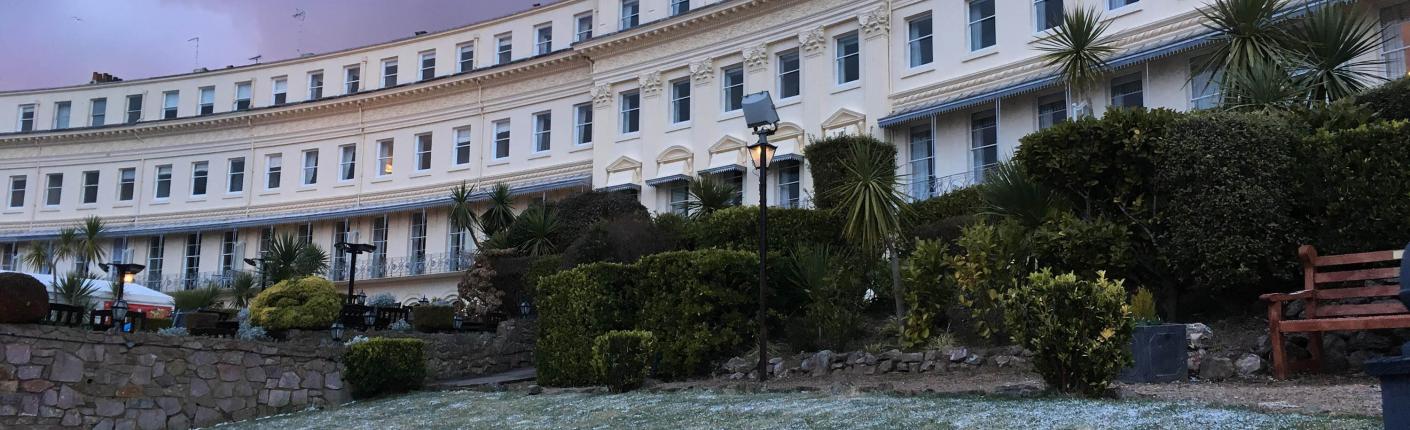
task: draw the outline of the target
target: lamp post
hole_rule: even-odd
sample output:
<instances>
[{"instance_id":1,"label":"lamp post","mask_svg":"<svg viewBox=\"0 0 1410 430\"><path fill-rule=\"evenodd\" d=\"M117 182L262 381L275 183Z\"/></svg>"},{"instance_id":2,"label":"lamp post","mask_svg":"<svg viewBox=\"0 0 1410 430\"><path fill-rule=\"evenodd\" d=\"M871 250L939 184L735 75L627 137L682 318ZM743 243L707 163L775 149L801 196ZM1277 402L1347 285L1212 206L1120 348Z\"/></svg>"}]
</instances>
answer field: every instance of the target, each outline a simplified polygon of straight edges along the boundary
<instances>
[{"instance_id":1,"label":"lamp post","mask_svg":"<svg viewBox=\"0 0 1410 430\"><path fill-rule=\"evenodd\" d=\"M347 303L352 305L355 302L354 289L357 255L374 251L376 246L369 244L362 244L342 242L338 242L334 246L338 249L346 253L350 254L350 258L348 278Z\"/></svg>"},{"instance_id":2,"label":"lamp post","mask_svg":"<svg viewBox=\"0 0 1410 430\"><path fill-rule=\"evenodd\" d=\"M263 257L258 257L256 258L245 258L244 261L249 265L256 268L259 272L260 276L260 289L262 290L268 288L268 274L265 266L267 260Z\"/></svg>"},{"instance_id":3,"label":"lamp post","mask_svg":"<svg viewBox=\"0 0 1410 430\"><path fill-rule=\"evenodd\" d=\"M766 291L767 279L766 264L767 242L767 189L768 167L778 147L769 143L767 137L777 130L778 117L769 93L764 91L747 95L743 99L743 110L747 124L758 138L757 142L747 147L752 162L759 172L759 236L758 240L759 278L757 323L758 327L758 356L757 372L760 382L768 380L767 334L766 317Z\"/></svg>"},{"instance_id":4,"label":"lamp post","mask_svg":"<svg viewBox=\"0 0 1410 430\"><path fill-rule=\"evenodd\" d=\"M113 289L112 294L114 300L111 308L114 325L121 331L127 316L127 312L129 308L127 302L123 300L125 284L133 281L135 275L145 269L145 265L115 262L99 264L99 266L104 272L116 275L117 279L116 287Z\"/></svg>"}]
</instances>

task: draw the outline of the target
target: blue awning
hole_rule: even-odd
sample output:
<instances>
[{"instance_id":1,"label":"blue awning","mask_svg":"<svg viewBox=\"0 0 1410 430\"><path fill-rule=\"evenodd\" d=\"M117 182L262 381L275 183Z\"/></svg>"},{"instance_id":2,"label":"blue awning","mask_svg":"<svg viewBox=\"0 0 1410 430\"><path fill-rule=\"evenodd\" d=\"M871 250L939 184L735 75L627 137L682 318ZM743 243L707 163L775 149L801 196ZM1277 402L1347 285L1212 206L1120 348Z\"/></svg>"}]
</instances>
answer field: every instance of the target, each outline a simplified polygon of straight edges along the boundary
<instances>
[{"instance_id":1,"label":"blue awning","mask_svg":"<svg viewBox=\"0 0 1410 430\"><path fill-rule=\"evenodd\" d=\"M745 168L738 164L731 164L700 170L699 173L703 175L706 174L719 174L733 172L744 172Z\"/></svg>"},{"instance_id":2,"label":"blue awning","mask_svg":"<svg viewBox=\"0 0 1410 430\"><path fill-rule=\"evenodd\" d=\"M622 184L614 186L599 188L594 191L605 192L631 191L635 191L639 192L641 188L639 184Z\"/></svg>"},{"instance_id":3,"label":"blue awning","mask_svg":"<svg viewBox=\"0 0 1410 430\"><path fill-rule=\"evenodd\" d=\"M647 185L655 186L665 184L690 180L691 176L683 174L672 175L645 181Z\"/></svg>"}]
</instances>

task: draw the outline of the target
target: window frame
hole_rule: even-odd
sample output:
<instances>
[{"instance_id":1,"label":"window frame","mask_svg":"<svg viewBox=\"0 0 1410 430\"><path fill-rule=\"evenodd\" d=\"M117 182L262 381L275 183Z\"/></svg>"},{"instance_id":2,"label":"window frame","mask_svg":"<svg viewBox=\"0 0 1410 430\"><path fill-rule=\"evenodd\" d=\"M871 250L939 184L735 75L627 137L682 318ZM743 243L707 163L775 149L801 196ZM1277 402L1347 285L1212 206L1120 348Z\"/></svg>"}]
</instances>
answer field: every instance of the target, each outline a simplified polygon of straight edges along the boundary
<instances>
[{"instance_id":1,"label":"window frame","mask_svg":"<svg viewBox=\"0 0 1410 430\"><path fill-rule=\"evenodd\" d=\"M346 95L358 93L361 89L361 69L360 65L350 65L344 67L344 94Z\"/></svg>"},{"instance_id":2,"label":"window frame","mask_svg":"<svg viewBox=\"0 0 1410 430\"><path fill-rule=\"evenodd\" d=\"M966 5L966 37L968 44L969 52L976 52L997 46L997 6L995 0L967 0ZM974 18L975 5L985 2L989 3L990 13L986 16L982 16L977 19ZM986 36L993 39L993 43L983 45ZM979 39L975 39L976 25L981 34Z\"/></svg>"},{"instance_id":3,"label":"window frame","mask_svg":"<svg viewBox=\"0 0 1410 430\"><path fill-rule=\"evenodd\" d=\"M932 197L935 193L933 182L936 177L935 170L935 133L934 124L930 122L911 126L906 131L907 155L907 165L909 169L910 183L909 191L913 200L920 200ZM923 157L917 157L918 147L923 147L927 151ZM919 172L921 166L925 169L924 178ZM923 130L923 135L916 133ZM916 139L920 137L920 142Z\"/></svg>"},{"instance_id":4,"label":"window frame","mask_svg":"<svg viewBox=\"0 0 1410 430\"><path fill-rule=\"evenodd\" d=\"M512 32L495 36L496 46L495 55L496 53L496 65L500 65L507 64L513 61L513 41Z\"/></svg>"},{"instance_id":5,"label":"window frame","mask_svg":"<svg viewBox=\"0 0 1410 430\"><path fill-rule=\"evenodd\" d=\"M619 10L619 31L625 31L640 26L640 2L637 0L621 0ZM629 5L632 13L628 14Z\"/></svg>"},{"instance_id":6,"label":"window frame","mask_svg":"<svg viewBox=\"0 0 1410 430\"><path fill-rule=\"evenodd\" d=\"M302 186L310 186L317 185L318 181L319 159L319 150L315 148L301 151L301 169L300 182Z\"/></svg>"},{"instance_id":7,"label":"window frame","mask_svg":"<svg viewBox=\"0 0 1410 430\"><path fill-rule=\"evenodd\" d=\"M1044 130L1067 120L1070 116L1065 92L1058 92L1035 98L1035 108L1036 130ZM1056 112L1062 112L1062 118L1050 120L1048 126L1044 126L1044 121L1045 115L1050 116ZM1061 110L1045 110L1045 108L1056 104L1061 105Z\"/></svg>"},{"instance_id":8,"label":"window frame","mask_svg":"<svg viewBox=\"0 0 1410 430\"><path fill-rule=\"evenodd\" d=\"M435 50L421 51L418 56L418 81L425 81L433 79L436 77L435 72L437 57ZM427 63L429 60L429 67Z\"/></svg>"},{"instance_id":9,"label":"window frame","mask_svg":"<svg viewBox=\"0 0 1410 430\"><path fill-rule=\"evenodd\" d=\"M1058 0L1060 3L1056 4L1058 8L1056 17L1051 17L1048 10L1054 0L1032 0L1033 21L1035 32L1044 32L1056 27L1061 24L1065 11L1067 5ZM1050 22L1049 18L1057 18Z\"/></svg>"},{"instance_id":10,"label":"window frame","mask_svg":"<svg viewBox=\"0 0 1410 430\"><path fill-rule=\"evenodd\" d=\"M1108 100L1110 108L1121 108L1144 107L1144 99L1145 81L1142 72L1135 72L1127 74L1116 76L1109 81L1108 92L1109 97ZM1117 91L1117 87L1128 85L1134 83L1138 85L1137 91L1123 93L1118 96ZM1125 104L1125 99L1133 94L1140 98L1140 103L1136 105ZM1122 104L1116 103L1118 97L1122 98Z\"/></svg>"},{"instance_id":11,"label":"window frame","mask_svg":"<svg viewBox=\"0 0 1410 430\"><path fill-rule=\"evenodd\" d=\"M998 136L998 117L993 107L971 112L968 130L970 143L969 148L970 167L976 178L982 180L984 172L1000 162L998 150L999 141ZM994 158L979 166L981 159L978 155L982 152L987 154L989 148L993 148ZM982 133L985 140L988 136L985 130L992 130L994 138L992 142L984 142L980 139L975 139ZM987 119L989 124L977 126L982 119Z\"/></svg>"},{"instance_id":12,"label":"window frame","mask_svg":"<svg viewBox=\"0 0 1410 430\"><path fill-rule=\"evenodd\" d=\"M339 182L348 182L356 179L357 167L356 168L357 150L357 144L345 144L339 146Z\"/></svg>"},{"instance_id":13,"label":"window frame","mask_svg":"<svg viewBox=\"0 0 1410 430\"><path fill-rule=\"evenodd\" d=\"M17 127L16 130L22 132L34 131L36 128L37 104L21 104L18 109Z\"/></svg>"},{"instance_id":14,"label":"window frame","mask_svg":"<svg viewBox=\"0 0 1410 430\"><path fill-rule=\"evenodd\" d=\"M235 82L235 88L234 111L238 111L247 110L253 108L253 81ZM241 99L241 89L244 88L247 94L246 98ZM242 107L242 102L244 103Z\"/></svg>"},{"instance_id":15,"label":"window frame","mask_svg":"<svg viewBox=\"0 0 1410 430\"><path fill-rule=\"evenodd\" d=\"M118 168L118 184L116 188L116 201L123 202L134 201L136 192L136 173L137 169L133 167Z\"/></svg>"},{"instance_id":16,"label":"window frame","mask_svg":"<svg viewBox=\"0 0 1410 430\"><path fill-rule=\"evenodd\" d=\"M162 119L175 119L179 117L179 108L180 90L163 91L163 98Z\"/></svg>"},{"instance_id":17,"label":"window frame","mask_svg":"<svg viewBox=\"0 0 1410 430\"><path fill-rule=\"evenodd\" d=\"M90 99L90 106L89 125L92 127L97 127L106 125L107 98L104 97Z\"/></svg>"},{"instance_id":18,"label":"window frame","mask_svg":"<svg viewBox=\"0 0 1410 430\"><path fill-rule=\"evenodd\" d=\"M124 119L124 124L134 124L142 120L143 106L145 99L144 94L130 94L125 97L126 103L126 107Z\"/></svg>"},{"instance_id":19,"label":"window frame","mask_svg":"<svg viewBox=\"0 0 1410 430\"><path fill-rule=\"evenodd\" d=\"M457 45L457 54L456 58L457 66L457 74L474 70L475 66L475 42L467 42Z\"/></svg>"},{"instance_id":20,"label":"window frame","mask_svg":"<svg viewBox=\"0 0 1410 430\"><path fill-rule=\"evenodd\" d=\"M215 86L198 87L198 115L209 115L214 113L215 93ZM208 95L210 101L206 101Z\"/></svg>"},{"instance_id":21,"label":"window frame","mask_svg":"<svg viewBox=\"0 0 1410 430\"><path fill-rule=\"evenodd\" d=\"M776 86L781 100L789 100L800 96L802 87L801 80L801 58L797 49L790 49L778 53L775 57L777 66L776 69ZM795 93L789 96L785 90L785 86L788 79L792 79ZM788 62L787 57L792 57L793 69L786 69L785 66ZM787 77L791 74L791 78Z\"/></svg>"},{"instance_id":22,"label":"window frame","mask_svg":"<svg viewBox=\"0 0 1410 430\"><path fill-rule=\"evenodd\" d=\"M288 91L288 81L287 76L281 76L279 77L271 78L271 104L275 106L286 104L288 101L287 95Z\"/></svg>"},{"instance_id":23,"label":"window frame","mask_svg":"<svg viewBox=\"0 0 1410 430\"><path fill-rule=\"evenodd\" d=\"M575 145L582 146L591 145L593 142L593 135L594 108L592 102L575 104L574 107L574 141Z\"/></svg>"},{"instance_id":24,"label":"window frame","mask_svg":"<svg viewBox=\"0 0 1410 430\"><path fill-rule=\"evenodd\" d=\"M54 108L55 113L52 128L56 130L69 128L71 124L72 109L72 105L71 101L57 101Z\"/></svg>"},{"instance_id":25,"label":"window frame","mask_svg":"<svg viewBox=\"0 0 1410 430\"><path fill-rule=\"evenodd\" d=\"M923 67L934 63L934 21L931 12L927 12L906 19L907 55L907 66L912 69ZM925 34L916 35L923 22Z\"/></svg>"},{"instance_id":26,"label":"window frame","mask_svg":"<svg viewBox=\"0 0 1410 430\"><path fill-rule=\"evenodd\" d=\"M494 138L493 157L494 160L501 160L508 159L510 155L512 135L512 123L510 119L507 118L498 120L492 122L492 129ZM504 153L501 154L501 147Z\"/></svg>"},{"instance_id":27,"label":"window frame","mask_svg":"<svg viewBox=\"0 0 1410 430\"><path fill-rule=\"evenodd\" d=\"M553 28L551 23L538 25L534 28L535 42L535 55L544 55L552 52L553 34L552 35Z\"/></svg>"},{"instance_id":28,"label":"window frame","mask_svg":"<svg viewBox=\"0 0 1410 430\"><path fill-rule=\"evenodd\" d=\"M418 134L414 136L415 148L414 146L416 163L415 169L418 173L430 170L432 166L432 161L434 147L433 134L429 132Z\"/></svg>"},{"instance_id":29,"label":"window frame","mask_svg":"<svg viewBox=\"0 0 1410 430\"><path fill-rule=\"evenodd\" d=\"M169 199L171 194L171 189L174 173L172 164L165 164L161 165L156 165L154 171L154 177L153 200L164 201Z\"/></svg>"},{"instance_id":30,"label":"window frame","mask_svg":"<svg viewBox=\"0 0 1410 430\"><path fill-rule=\"evenodd\" d=\"M375 177L384 177L389 176L395 173L395 140L390 138L377 141L376 173Z\"/></svg>"},{"instance_id":31,"label":"window frame","mask_svg":"<svg viewBox=\"0 0 1410 430\"><path fill-rule=\"evenodd\" d=\"M1107 10L1115 10L1134 5L1140 2L1140 0L1107 0Z\"/></svg>"},{"instance_id":32,"label":"window frame","mask_svg":"<svg viewBox=\"0 0 1410 430\"><path fill-rule=\"evenodd\" d=\"M669 16L673 17L688 13L691 9L690 0L670 0L668 6Z\"/></svg>"},{"instance_id":33,"label":"window frame","mask_svg":"<svg viewBox=\"0 0 1410 430\"><path fill-rule=\"evenodd\" d=\"M282 153L265 154L265 173L264 190L276 190L282 188Z\"/></svg>"},{"instance_id":34,"label":"window frame","mask_svg":"<svg viewBox=\"0 0 1410 430\"><path fill-rule=\"evenodd\" d=\"M318 71L310 72L307 74L308 94L307 100L311 101L323 98L323 89L325 84L323 71Z\"/></svg>"},{"instance_id":35,"label":"window frame","mask_svg":"<svg viewBox=\"0 0 1410 430\"><path fill-rule=\"evenodd\" d=\"M691 123L692 119L692 93L692 82L690 77L686 76L669 82L670 94L670 120L672 124L686 124Z\"/></svg>"},{"instance_id":36,"label":"window frame","mask_svg":"<svg viewBox=\"0 0 1410 430\"><path fill-rule=\"evenodd\" d=\"M834 64L835 86L841 86L850 85L861 80L861 43L860 36L856 31L852 31L833 37L834 49ZM847 53L845 49L846 41L855 46L855 52ZM849 67L855 70L855 76L848 76Z\"/></svg>"},{"instance_id":37,"label":"window frame","mask_svg":"<svg viewBox=\"0 0 1410 430\"><path fill-rule=\"evenodd\" d=\"M81 183L80 204L85 205L92 205L97 203L99 195L99 182L101 178L100 171L96 170L81 171Z\"/></svg>"},{"instance_id":38,"label":"window frame","mask_svg":"<svg viewBox=\"0 0 1410 430\"><path fill-rule=\"evenodd\" d=\"M25 202L27 190L27 175L11 175L8 182L7 205L8 208L23 208Z\"/></svg>"},{"instance_id":39,"label":"window frame","mask_svg":"<svg viewBox=\"0 0 1410 430\"><path fill-rule=\"evenodd\" d=\"M637 135L640 131L640 113L641 103L640 92L636 89L620 92L618 98L619 110L619 134L626 136ZM627 103L630 99L632 103Z\"/></svg>"},{"instance_id":40,"label":"window frame","mask_svg":"<svg viewBox=\"0 0 1410 430\"><path fill-rule=\"evenodd\" d=\"M472 126L465 126L452 129L452 136L454 143L452 147L452 164L456 166L462 166L470 163L473 155L472 140L473 142Z\"/></svg>"},{"instance_id":41,"label":"window frame","mask_svg":"<svg viewBox=\"0 0 1410 430\"><path fill-rule=\"evenodd\" d=\"M581 42L592 38L595 25L593 13L590 12L577 15L574 18L575 27L574 38L574 42ZM586 26L582 25L586 22Z\"/></svg>"},{"instance_id":42,"label":"window frame","mask_svg":"<svg viewBox=\"0 0 1410 430\"><path fill-rule=\"evenodd\" d=\"M722 67L720 71L721 75L720 83L721 95L720 104L723 113L728 114L742 111L743 105L743 99L746 92L745 85L745 78L744 69L742 64L735 64ZM735 83L731 76L737 76L738 80ZM731 94L737 90L738 94Z\"/></svg>"},{"instance_id":43,"label":"window frame","mask_svg":"<svg viewBox=\"0 0 1410 430\"><path fill-rule=\"evenodd\" d=\"M240 157L232 157L227 160L227 181L226 194L238 194L243 193L245 186L245 172L247 163L244 156ZM236 165L238 161L238 170Z\"/></svg>"},{"instance_id":44,"label":"window frame","mask_svg":"<svg viewBox=\"0 0 1410 430\"><path fill-rule=\"evenodd\" d=\"M382 59L380 62L381 78L381 88L388 88L395 87L399 81L399 58L395 57Z\"/></svg>"},{"instance_id":45,"label":"window frame","mask_svg":"<svg viewBox=\"0 0 1410 430\"><path fill-rule=\"evenodd\" d=\"M203 197L208 193L209 183L209 176L210 170L208 161L196 161L191 163L190 197Z\"/></svg>"},{"instance_id":46,"label":"window frame","mask_svg":"<svg viewBox=\"0 0 1410 430\"><path fill-rule=\"evenodd\" d=\"M534 153L538 154L551 151L552 115L551 111L541 111L531 115L532 120L533 134Z\"/></svg>"}]
</instances>

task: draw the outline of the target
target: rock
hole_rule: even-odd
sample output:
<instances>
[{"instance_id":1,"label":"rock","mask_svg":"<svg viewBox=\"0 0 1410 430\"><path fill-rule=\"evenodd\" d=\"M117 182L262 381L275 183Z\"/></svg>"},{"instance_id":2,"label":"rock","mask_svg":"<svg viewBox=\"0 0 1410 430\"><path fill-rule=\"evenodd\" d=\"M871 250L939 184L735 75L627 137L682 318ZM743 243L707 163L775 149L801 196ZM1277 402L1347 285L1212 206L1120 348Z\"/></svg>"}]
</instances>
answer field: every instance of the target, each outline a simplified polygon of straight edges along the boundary
<instances>
[{"instance_id":1,"label":"rock","mask_svg":"<svg viewBox=\"0 0 1410 430\"><path fill-rule=\"evenodd\" d=\"M881 358L885 360L897 360L902 356L902 352L896 349L892 349L887 351L882 354Z\"/></svg>"},{"instance_id":2,"label":"rock","mask_svg":"<svg viewBox=\"0 0 1410 430\"><path fill-rule=\"evenodd\" d=\"M963 347L952 347L946 349L943 354L945 358L952 362L957 363L963 361L970 356L968 349Z\"/></svg>"},{"instance_id":3,"label":"rock","mask_svg":"<svg viewBox=\"0 0 1410 430\"><path fill-rule=\"evenodd\" d=\"M1000 355L992 358L992 363L996 366L1001 368L1010 366L1016 363L1021 359L1017 357L1013 356L1004 355Z\"/></svg>"},{"instance_id":4,"label":"rock","mask_svg":"<svg viewBox=\"0 0 1410 430\"><path fill-rule=\"evenodd\" d=\"M739 380L744 379L746 375L741 372L737 372L732 374L728 377L728 379L733 380Z\"/></svg>"},{"instance_id":5,"label":"rock","mask_svg":"<svg viewBox=\"0 0 1410 430\"><path fill-rule=\"evenodd\" d=\"M729 373L735 373L744 371L752 366L743 357L733 357L726 362L723 367L724 370Z\"/></svg>"},{"instance_id":6,"label":"rock","mask_svg":"<svg viewBox=\"0 0 1410 430\"><path fill-rule=\"evenodd\" d=\"M1257 345L1254 352L1263 357L1268 357L1271 353L1271 344L1269 336L1265 334L1260 336L1257 341Z\"/></svg>"},{"instance_id":7,"label":"rock","mask_svg":"<svg viewBox=\"0 0 1410 430\"><path fill-rule=\"evenodd\" d=\"M1285 303L1284 311L1284 319L1301 319L1305 304L1302 300L1295 300Z\"/></svg>"},{"instance_id":8,"label":"rock","mask_svg":"<svg viewBox=\"0 0 1410 430\"><path fill-rule=\"evenodd\" d=\"M66 352L60 352L54 356L53 366L50 371L50 379L55 382L78 382L82 379L84 367L84 362L73 355Z\"/></svg>"},{"instance_id":9,"label":"rock","mask_svg":"<svg viewBox=\"0 0 1410 430\"><path fill-rule=\"evenodd\" d=\"M33 393L40 393L51 388L54 384L48 380L38 379L31 379L33 380L28 380L21 383L21 388L25 391Z\"/></svg>"},{"instance_id":10,"label":"rock","mask_svg":"<svg viewBox=\"0 0 1410 430\"><path fill-rule=\"evenodd\" d=\"M125 408L123 401L100 398L95 400L96 407L95 412L98 416L107 417L115 417L123 415Z\"/></svg>"},{"instance_id":11,"label":"rock","mask_svg":"<svg viewBox=\"0 0 1410 430\"><path fill-rule=\"evenodd\" d=\"M145 430L161 430L166 428L167 418L160 409L149 409L138 412L137 423L138 428Z\"/></svg>"},{"instance_id":12,"label":"rock","mask_svg":"<svg viewBox=\"0 0 1410 430\"><path fill-rule=\"evenodd\" d=\"M1213 381L1221 381L1229 378L1234 375L1235 369L1232 360L1224 357L1211 357L1204 360L1201 364L1199 371L1199 377L1204 380Z\"/></svg>"},{"instance_id":13,"label":"rock","mask_svg":"<svg viewBox=\"0 0 1410 430\"><path fill-rule=\"evenodd\" d=\"M923 361L933 361L940 357L940 352L937 350L928 350L924 352Z\"/></svg>"},{"instance_id":14,"label":"rock","mask_svg":"<svg viewBox=\"0 0 1410 430\"><path fill-rule=\"evenodd\" d=\"M1383 354L1368 350L1360 350L1351 353L1347 359L1348 367L1354 370L1360 371L1365 361L1371 359L1383 357Z\"/></svg>"},{"instance_id":15,"label":"rock","mask_svg":"<svg viewBox=\"0 0 1410 430\"><path fill-rule=\"evenodd\" d=\"M932 360L924 360L921 364L920 371L924 372L932 370L936 363Z\"/></svg>"},{"instance_id":16,"label":"rock","mask_svg":"<svg viewBox=\"0 0 1410 430\"><path fill-rule=\"evenodd\" d=\"M18 343L9 345L4 349L6 361L11 364L18 365L28 364L30 362L31 354L31 346L27 344Z\"/></svg>"},{"instance_id":17,"label":"rock","mask_svg":"<svg viewBox=\"0 0 1410 430\"><path fill-rule=\"evenodd\" d=\"M877 368L877 373L887 373L893 370L895 365L894 361L890 360L882 360Z\"/></svg>"},{"instance_id":18,"label":"rock","mask_svg":"<svg viewBox=\"0 0 1410 430\"><path fill-rule=\"evenodd\" d=\"M964 363L968 365L975 366L980 366L984 361L984 357L979 354L972 354L964 359Z\"/></svg>"},{"instance_id":19,"label":"rock","mask_svg":"<svg viewBox=\"0 0 1410 430\"><path fill-rule=\"evenodd\" d=\"M1233 363L1238 376L1245 378L1252 377L1263 369L1264 365L1263 361L1257 354L1246 353Z\"/></svg>"},{"instance_id":20,"label":"rock","mask_svg":"<svg viewBox=\"0 0 1410 430\"><path fill-rule=\"evenodd\" d=\"M922 361L924 357L924 353L920 353L905 353L900 355L900 361L908 363L917 363Z\"/></svg>"},{"instance_id":21,"label":"rock","mask_svg":"<svg viewBox=\"0 0 1410 430\"><path fill-rule=\"evenodd\" d=\"M283 390L271 390L269 394L269 401L268 405L275 408L283 407L289 405L291 398L290 392Z\"/></svg>"},{"instance_id":22,"label":"rock","mask_svg":"<svg viewBox=\"0 0 1410 430\"><path fill-rule=\"evenodd\" d=\"M1389 337L1369 331L1361 331L1353 335L1348 343L1349 350L1354 351L1366 350L1379 352L1389 350L1395 346L1394 341Z\"/></svg>"},{"instance_id":23,"label":"rock","mask_svg":"<svg viewBox=\"0 0 1410 430\"><path fill-rule=\"evenodd\" d=\"M278 382L278 388L285 389L295 389L299 387L302 381L302 379L295 373L291 371L285 371L281 376Z\"/></svg>"},{"instance_id":24,"label":"rock","mask_svg":"<svg viewBox=\"0 0 1410 430\"><path fill-rule=\"evenodd\" d=\"M1200 323L1186 324L1187 345L1190 350L1205 349L1211 346L1213 341L1214 333L1207 325Z\"/></svg>"},{"instance_id":25,"label":"rock","mask_svg":"<svg viewBox=\"0 0 1410 430\"><path fill-rule=\"evenodd\" d=\"M874 366L879 362L878 357L870 353L866 353L863 357L863 364L870 366Z\"/></svg>"},{"instance_id":26,"label":"rock","mask_svg":"<svg viewBox=\"0 0 1410 430\"><path fill-rule=\"evenodd\" d=\"M537 385L530 385L527 390L527 395L537 395L543 393L543 388Z\"/></svg>"}]
</instances>

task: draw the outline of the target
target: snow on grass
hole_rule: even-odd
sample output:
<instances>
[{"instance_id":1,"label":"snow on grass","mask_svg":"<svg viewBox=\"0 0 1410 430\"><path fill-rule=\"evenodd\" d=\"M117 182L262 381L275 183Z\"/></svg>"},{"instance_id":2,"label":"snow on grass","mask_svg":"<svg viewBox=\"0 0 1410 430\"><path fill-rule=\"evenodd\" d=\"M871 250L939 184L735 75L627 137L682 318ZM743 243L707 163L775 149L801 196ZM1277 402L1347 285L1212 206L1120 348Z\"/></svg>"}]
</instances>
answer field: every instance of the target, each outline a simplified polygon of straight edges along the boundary
<instances>
[{"instance_id":1,"label":"snow on grass","mask_svg":"<svg viewBox=\"0 0 1410 430\"><path fill-rule=\"evenodd\" d=\"M927 396L907 397L867 394L846 397L815 393L719 394L709 392L633 393L618 395L558 394L530 396L520 393L488 393L461 391L417 393L351 404L335 409L290 414L219 426L223 430L327 429L332 430L456 429L465 428L553 428L610 429L621 428L694 429L786 429L803 428L834 429L891 428L952 429L1152 429L1193 430L1283 428L1312 429L1379 429L1380 419L1279 414L1178 403L1141 401L1107 401L1061 398L1007 399Z\"/></svg>"}]
</instances>

